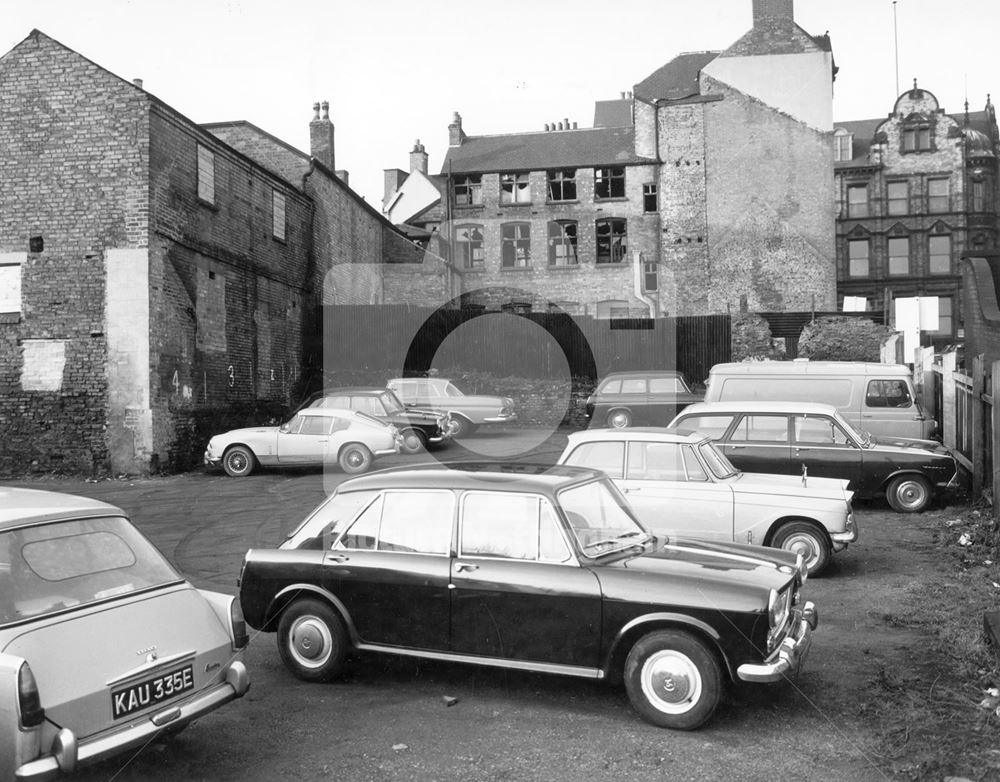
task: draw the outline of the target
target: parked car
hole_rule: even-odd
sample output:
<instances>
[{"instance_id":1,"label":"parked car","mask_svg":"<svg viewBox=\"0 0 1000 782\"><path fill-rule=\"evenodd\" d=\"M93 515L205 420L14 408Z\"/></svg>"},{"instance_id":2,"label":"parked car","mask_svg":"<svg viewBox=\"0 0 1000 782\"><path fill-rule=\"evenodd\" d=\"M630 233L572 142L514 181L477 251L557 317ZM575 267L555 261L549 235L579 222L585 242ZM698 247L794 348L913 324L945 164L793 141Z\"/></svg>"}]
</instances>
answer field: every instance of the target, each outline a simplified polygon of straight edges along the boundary
<instances>
[{"instance_id":1,"label":"parked car","mask_svg":"<svg viewBox=\"0 0 1000 782\"><path fill-rule=\"evenodd\" d=\"M673 416L693 402L701 401L702 397L692 391L682 373L675 371L658 371L612 372L604 378L586 401L586 413L593 427L623 428L634 425L666 426Z\"/></svg>"},{"instance_id":2,"label":"parked car","mask_svg":"<svg viewBox=\"0 0 1000 782\"><path fill-rule=\"evenodd\" d=\"M402 452L411 454L423 451L430 445L443 445L452 435L452 422L450 414L408 407L388 388L346 387L329 389L311 395L303 407L310 408L336 408L360 411L396 427L402 439Z\"/></svg>"},{"instance_id":3,"label":"parked car","mask_svg":"<svg viewBox=\"0 0 1000 782\"><path fill-rule=\"evenodd\" d=\"M815 402L833 405L855 429L863 429L878 436L929 439L936 433L937 423L920 405L912 382L911 371L905 365L868 362L794 360L790 361L763 361L717 364L711 368L704 401L754 401Z\"/></svg>"},{"instance_id":4,"label":"parked car","mask_svg":"<svg viewBox=\"0 0 1000 782\"><path fill-rule=\"evenodd\" d=\"M326 408L301 409L281 426L263 426L238 429L214 436L209 441L204 456L204 464L210 468L222 467L229 476L242 477L251 474L258 465L269 467L299 467L338 464L345 473L355 474L367 471L378 457L399 453L403 445L397 428L365 414L350 410Z\"/></svg>"},{"instance_id":5,"label":"parked car","mask_svg":"<svg viewBox=\"0 0 1000 782\"><path fill-rule=\"evenodd\" d=\"M859 539L846 480L809 477L808 482L792 476L742 472L737 470L706 435L691 430L635 427L623 430L591 430L572 433L558 463L597 468L609 475L626 496L641 521L654 533L771 546L802 554L811 576L823 571L833 554Z\"/></svg>"},{"instance_id":6,"label":"parked car","mask_svg":"<svg viewBox=\"0 0 1000 782\"><path fill-rule=\"evenodd\" d=\"M33 489L0 488L0 780L46 780L146 744L162 731L174 731L246 693L250 682L242 657L248 638L237 598L193 588L116 507L82 497Z\"/></svg>"},{"instance_id":7,"label":"parked car","mask_svg":"<svg viewBox=\"0 0 1000 782\"><path fill-rule=\"evenodd\" d=\"M801 402L714 402L691 405L676 417L671 425L701 431L719 443L724 453L737 468L751 472L770 472L847 479L857 499L870 499L884 494L893 510L903 512L923 511L935 496L944 497L958 485L958 465L953 455L938 442L876 437L865 431L855 429L830 405Z\"/></svg>"},{"instance_id":8,"label":"parked car","mask_svg":"<svg viewBox=\"0 0 1000 782\"><path fill-rule=\"evenodd\" d=\"M802 599L802 584L808 574L802 557L785 551L731 543L675 542L653 536L636 518L624 497L601 471L573 467L470 463L393 468L343 482L277 549L252 549L246 555L240 579L240 593L249 626L275 633L284 664L302 680L325 681L338 676L351 649L598 679L622 676L631 702L644 719L663 727L693 730L712 716L726 681L777 682L798 669L818 620L814 605Z\"/></svg>"},{"instance_id":9,"label":"parked car","mask_svg":"<svg viewBox=\"0 0 1000 782\"><path fill-rule=\"evenodd\" d=\"M452 435L456 437L468 435L481 425L512 422L517 419L513 398L483 395L465 395L451 380L429 376L429 378L398 378L388 381L387 386L409 407L428 409L450 414L452 422Z\"/></svg>"}]
</instances>

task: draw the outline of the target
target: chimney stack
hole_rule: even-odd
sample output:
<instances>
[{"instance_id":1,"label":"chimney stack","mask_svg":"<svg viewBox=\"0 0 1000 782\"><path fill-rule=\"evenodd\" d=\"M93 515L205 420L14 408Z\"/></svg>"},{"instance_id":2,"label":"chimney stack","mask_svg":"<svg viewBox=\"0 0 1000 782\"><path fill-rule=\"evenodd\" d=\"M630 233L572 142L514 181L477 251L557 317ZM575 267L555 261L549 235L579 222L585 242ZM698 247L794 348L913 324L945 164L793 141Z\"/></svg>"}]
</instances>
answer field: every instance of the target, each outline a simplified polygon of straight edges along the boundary
<instances>
[{"instance_id":1,"label":"chimney stack","mask_svg":"<svg viewBox=\"0 0 1000 782\"><path fill-rule=\"evenodd\" d=\"M310 149L311 155L331 171L335 171L335 156L334 142L335 128L329 117L329 104L326 100L321 103L317 102L313 104L314 116L310 124Z\"/></svg>"},{"instance_id":2,"label":"chimney stack","mask_svg":"<svg viewBox=\"0 0 1000 782\"><path fill-rule=\"evenodd\" d=\"M427 176L428 170L428 165L429 157L419 139L416 139L413 149L410 153L410 172L418 171Z\"/></svg>"},{"instance_id":3,"label":"chimney stack","mask_svg":"<svg viewBox=\"0 0 1000 782\"><path fill-rule=\"evenodd\" d=\"M794 0L753 0L753 24L755 28L783 22L792 22L794 18L793 8Z\"/></svg>"},{"instance_id":4,"label":"chimney stack","mask_svg":"<svg viewBox=\"0 0 1000 782\"><path fill-rule=\"evenodd\" d=\"M448 125L449 133L449 146L461 146L466 137L462 128L462 119L458 111L454 112L452 123Z\"/></svg>"}]
</instances>

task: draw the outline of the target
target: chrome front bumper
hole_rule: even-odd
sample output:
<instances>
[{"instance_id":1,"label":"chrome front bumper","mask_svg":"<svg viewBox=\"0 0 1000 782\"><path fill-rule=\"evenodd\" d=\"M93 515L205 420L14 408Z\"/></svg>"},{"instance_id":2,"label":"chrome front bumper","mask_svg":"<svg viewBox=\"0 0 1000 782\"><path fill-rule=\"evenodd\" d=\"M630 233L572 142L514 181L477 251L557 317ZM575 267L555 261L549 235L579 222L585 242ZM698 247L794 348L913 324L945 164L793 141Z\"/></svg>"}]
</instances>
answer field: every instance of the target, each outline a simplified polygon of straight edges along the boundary
<instances>
[{"instance_id":1,"label":"chrome front bumper","mask_svg":"<svg viewBox=\"0 0 1000 782\"><path fill-rule=\"evenodd\" d=\"M833 551L842 551L848 544L856 542L859 538L859 530L856 519L853 518L853 514L851 514L845 531L840 533L830 533Z\"/></svg>"},{"instance_id":2,"label":"chrome front bumper","mask_svg":"<svg viewBox=\"0 0 1000 782\"><path fill-rule=\"evenodd\" d=\"M80 766L110 758L126 750L144 745L162 730L181 727L228 702L244 695L250 687L249 675L243 662L238 660L231 663L223 681L200 692L186 701L166 706L131 725L80 742L71 730L65 728L59 731L48 754L23 764L15 770L15 779L36 782L58 778L75 770Z\"/></svg>"},{"instance_id":3,"label":"chrome front bumper","mask_svg":"<svg viewBox=\"0 0 1000 782\"><path fill-rule=\"evenodd\" d=\"M818 613L813 603L806 601L798 618L793 620L797 624L765 662L760 664L748 663L739 666L737 673L740 680L751 682L773 682L795 673L799 670L811 646L811 635L818 623Z\"/></svg>"}]
</instances>

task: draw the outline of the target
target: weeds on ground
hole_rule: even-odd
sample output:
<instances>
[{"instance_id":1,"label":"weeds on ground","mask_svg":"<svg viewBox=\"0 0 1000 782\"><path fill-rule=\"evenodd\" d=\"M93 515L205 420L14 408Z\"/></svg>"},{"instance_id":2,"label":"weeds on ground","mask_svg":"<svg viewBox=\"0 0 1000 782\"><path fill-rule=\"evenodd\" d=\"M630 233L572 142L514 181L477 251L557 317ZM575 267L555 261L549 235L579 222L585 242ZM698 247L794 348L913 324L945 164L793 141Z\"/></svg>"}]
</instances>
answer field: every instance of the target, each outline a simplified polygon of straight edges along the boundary
<instances>
[{"instance_id":1,"label":"weeds on ground","mask_svg":"<svg viewBox=\"0 0 1000 782\"><path fill-rule=\"evenodd\" d=\"M907 608L881 617L889 625L918 628L929 641L927 647L915 651L914 664L902 672L880 669L869 685L870 695L859 714L876 727L872 752L881 760L880 766L898 779L942 780L951 776L976 780L1000 780L1000 650L991 645L984 630L984 614L1000 609L1000 533L987 503L962 510L944 521L935 534L935 546L949 566L945 574L911 584Z\"/></svg>"}]
</instances>

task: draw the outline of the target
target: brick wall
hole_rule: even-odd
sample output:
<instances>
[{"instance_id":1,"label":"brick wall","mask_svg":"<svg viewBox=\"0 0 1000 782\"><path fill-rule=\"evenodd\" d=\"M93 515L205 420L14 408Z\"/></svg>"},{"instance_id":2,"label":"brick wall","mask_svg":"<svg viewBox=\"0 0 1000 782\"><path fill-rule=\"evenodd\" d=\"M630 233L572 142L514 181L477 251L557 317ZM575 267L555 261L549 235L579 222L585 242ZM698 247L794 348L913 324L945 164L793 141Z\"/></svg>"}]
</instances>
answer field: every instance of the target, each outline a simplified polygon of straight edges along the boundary
<instances>
[{"instance_id":1,"label":"brick wall","mask_svg":"<svg viewBox=\"0 0 1000 782\"><path fill-rule=\"evenodd\" d=\"M87 471L107 467L107 353L104 318L104 249L144 246L148 216L144 176L147 154L146 94L40 33L34 32L0 61L0 253L26 253L21 269L22 307L20 314L0 317L0 472L65 469ZM39 236L43 248L29 252L30 238ZM63 356L61 373L51 359L57 352Z\"/></svg>"}]
</instances>

